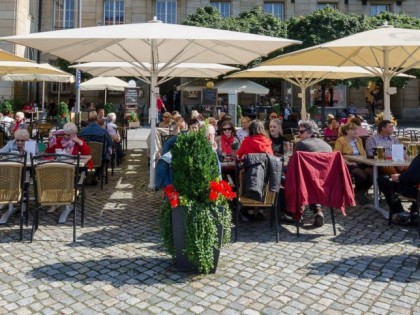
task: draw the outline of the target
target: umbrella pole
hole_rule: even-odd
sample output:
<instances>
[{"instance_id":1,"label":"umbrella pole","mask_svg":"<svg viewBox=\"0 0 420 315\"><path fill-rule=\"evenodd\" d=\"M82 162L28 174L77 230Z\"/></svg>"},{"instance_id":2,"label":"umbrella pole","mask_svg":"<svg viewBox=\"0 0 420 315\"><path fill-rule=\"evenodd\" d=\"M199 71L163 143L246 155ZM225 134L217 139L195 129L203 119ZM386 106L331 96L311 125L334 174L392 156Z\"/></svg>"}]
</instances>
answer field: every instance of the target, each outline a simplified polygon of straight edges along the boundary
<instances>
[{"instance_id":1,"label":"umbrella pole","mask_svg":"<svg viewBox=\"0 0 420 315\"><path fill-rule=\"evenodd\" d=\"M150 101L149 120L151 125L150 142L150 163L149 184L148 189L155 189L155 178L156 140L156 127L158 119L158 112L157 105L156 94L159 94L159 90L157 86L157 77L158 71L156 62L150 66L154 67L151 72L150 81ZM156 42L152 39L152 54L155 55L157 54ZM153 60L158 60L157 56L154 56Z\"/></svg>"},{"instance_id":2,"label":"umbrella pole","mask_svg":"<svg viewBox=\"0 0 420 315\"><path fill-rule=\"evenodd\" d=\"M104 102L104 107L107 102L107 89L105 89Z\"/></svg>"},{"instance_id":3,"label":"umbrella pole","mask_svg":"<svg viewBox=\"0 0 420 315\"><path fill-rule=\"evenodd\" d=\"M301 112L301 118L302 120L306 120L306 99L305 90L307 90L303 87L299 87L301 88L301 105L302 103Z\"/></svg>"},{"instance_id":4,"label":"umbrella pole","mask_svg":"<svg viewBox=\"0 0 420 315\"><path fill-rule=\"evenodd\" d=\"M45 97L45 81L42 81L42 102L41 109L42 107L42 112L44 112L45 108L44 109Z\"/></svg>"},{"instance_id":5,"label":"umbrella pole","mask_svg":"<svg viewBox=\"0 0 420 315\"><path fill-rule=\"evenodd\" d=\"M384 89L383 93L384 93L383 97L384 101L384 119L386 120L390 120L391 118L390 103L390 95L389 91L390 85L390 80L391 78L389 74L389 48L385 46L384 51L384 63L383 72L384 74L383 79L384 85Z\"/></svg>"}]
</instances>

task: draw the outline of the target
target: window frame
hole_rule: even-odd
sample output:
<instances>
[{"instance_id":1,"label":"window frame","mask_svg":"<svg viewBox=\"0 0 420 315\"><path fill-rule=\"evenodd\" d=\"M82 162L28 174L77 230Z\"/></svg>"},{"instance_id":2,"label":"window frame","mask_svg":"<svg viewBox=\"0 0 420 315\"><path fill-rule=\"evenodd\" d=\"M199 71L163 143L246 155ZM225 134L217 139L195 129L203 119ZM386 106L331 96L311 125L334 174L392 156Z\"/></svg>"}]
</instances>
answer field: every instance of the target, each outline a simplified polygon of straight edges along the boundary
<instances>
[{"instance_id":1,"label":"window frame","mask_svg":"<svg viewBox=\"0 0 420 315\"><path fill-rule=\"evenodd\" d=\"M281 20L284 20L285 18L285 3L283 2L269 1L265 1L263 4L263 11L268 14L270 14L277 18ZM275 6L278 5L281 7L281 14L280 18L276 13L275 15ZM272 6L270 10L266 10L266 6L268 6L268 5Z\"/></svg>"},{"instance_id":2,"label":"window frame","mask_svg":"<svg viewBox=\"0 0 420 315\"><path fill-rule=\"evenodd\" d=\"M175 0L157 0L155 6L155 10L158 21L159 20L165 23L174 24L178 23L177 22L177 1ZM160 5L159 4L164 5L164 7L162 11L158 6ZM168 12L173 9L174 9L174 12Z\"/></svg>"},{"instance_id":3,"label":"window frame","mask_svg":"<svg viewBox=\"0 0 420 315\"><path fill-rule=\"evenodd\" d=\"M374 14L372 14L372 10L373 8L377 8L381 6L387 7L385 11L389 12L393 12L391 10L391 5L388 3L370 3L369 6L369 16L373 16L377 15L382 12L384 12L384 10L380 11L378 11Z\"/></svg>"},{"instance_id":4,"label":"window frame","mask_svg":"<svg viewBox=\"0 0 420 315\"><path fill-rule=\"evenodd\" d=\"M58 30L75 28L75 16L76 0L53 0L53 13L52 30ZM57 22L60 22L61 26L58 26ZM61 15L57 18L58 13ZM57 7L61 5L61 8Z\"/></svg>"},{"instance_id":5,"label":"window frame","mask_svg":"<svg viewBox=\"0 0 420 315\"><path fill-rule=\"evenodd\" d=\"M230 1L210 1L210 5L215 8L219 11L221 17L226 18L232 17L231 16L232 14L231 9L232 11L232 6ZM222 5L228 5L228 15L226 15L226 11L223 7L222 9Z\"/></svg>"},{"instance_id":6,"label":"window frame","mask_svg":"<svg viewBox=\"0 0 420 315\"><path fill-rule=\"evenodd\" d=\"M103 25L116 25L125 24L125 1L123 0L104 0L103 13ZM112 13L112 17L107 21L107 12ZM108 3L113 6L108 11L107 4ZM118 22L117 23L117 14L121 14L118 17L122 18L122 22L120 18Z\"/></svg>"}]
</instances>

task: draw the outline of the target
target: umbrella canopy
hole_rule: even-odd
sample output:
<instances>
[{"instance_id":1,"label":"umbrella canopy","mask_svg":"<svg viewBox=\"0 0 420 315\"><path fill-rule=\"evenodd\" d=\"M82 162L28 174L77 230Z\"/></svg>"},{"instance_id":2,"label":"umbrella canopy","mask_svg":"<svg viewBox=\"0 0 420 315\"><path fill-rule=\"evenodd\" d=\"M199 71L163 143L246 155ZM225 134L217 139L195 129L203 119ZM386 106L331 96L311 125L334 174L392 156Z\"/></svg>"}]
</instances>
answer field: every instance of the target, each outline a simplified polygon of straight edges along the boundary
<instances>
[{"instance_id":1,"label":"umbrella canopy","mask_svg":"<svg viewBox=\"0 0 420 315\"><path fill-rule=\"evenodd\" d=\"M359 33L336 40L312 47L294 52L274 58L263 63L260 65L320 65L343 66L359 66L364 67L373 73L371 75L381 77L384 83L384 115L386 119L390 119L390 96L393 92L390 89L390 82L391 78L412 68L420 68L420 30L388 27L382 27L377 29Z\"/></svg>"},{"instance_id":2,"label":"umbrella canopy","mask_svg":"<svg viewBox=\"0 0 420 315\"><path fill-rule=\"evenodd\" d=\"M29 62L29 60L25 58L21 57L18 56L9 52L5 51L1 49L0 50L0 61L20 61Z\"/></svg>"},{"instance_id":3,"label":"umbrella canopy","mask_svg":"<svg viewBox=\"0 0 420 315\"><path fill-rule=\"evenodd\" d=\"M264 95L269 93L269 89L252 81L248 80L240 79L227 79L229 80L224 80L216 83L214 87L218 89L218 94L226 94L233 90L238 92L242 92L252 94L260 94Z\"/></svg>"},{"instance_id":4,"label":"umbrella canopy","mask_svg":"<svg viewBox=\"0 0 420 315\"><path fill-rule=\"evenodd\" d=\"M278 49L301 42L287 39L230 31L189 26L163 23L155 19L149 23L127 24L81 28L6 37L0 39L31 47L60 57L72 62L122 61L139 63L142 69L149 71L149 80L151 87L150 108L151 138L155 140L158 115L156 100L158 94L157 81L160 72L170 68L175 64L186 62L198 63L203 62L211 62L225 64L246 64L255 59ZM154 188L155 178L155 144L152 140L151 146L150 177L149 188ZM158 69L158 63L165 63L164 68ZM153 66L147 67L146 62Z\"/></svg>"},{"instance_id":5,"label":"umbrella canopy","mask_svg":"<svg viewBox=\"0 0 420 315\"><path fill-rule=\"evenodd\" d=\"M114 77L96 77L92 79L84 82L80 84L80 89L83 90L104 90L105 92L104 102L106 105L107 97L107 90L122 91L124 91L125 87L129 87L128 83L118 78Z\"/></svg>"},{"instance_id":6,"label":"umbrella canopy","mask_svg":"<svg viewBox=\"0 0 420 315\"><path fill-rule=\"evenodd\" d=\"M0 76L17 73L22 75L27 74L62 74L61 70L48 68L40 64L35 63L28 60L26 61L0 61Z\"/></svg>"},{"instance_id":7,"label":"umbrella canopy","mask_svg":"<svg viewBox=\"0 0 420 315\"><path fill-rule=\"evenodd\" d=\"M34 82L39 81L43 82L42 103L42 111L44 111L45 95L45 82L55 82L74 83L74 76L57 68L45 63L42 64L38 64L39 68L37 68L37 71L41 69L45 70L44 72L36 73L22 73L18 71L11 73L5 75L1 77L1 80L8 81L15 81Z\"/></svg>"},{"instance_id":8,"label":"umbrella canopy","mask_svg":"<svg viewBox=\"0 0 420 315\"><path fill-rule=\"evenodd\" d=\"M36 73L23 73L16 69L13 73L9 73L1 77L2 80L9 81L22 81L26 82L31 81L61 82L68 83L74 83L74 76L55 67L51 65L46 63L37 64Z\"/></svg>"},{"instance_id":9,"label":"umbrella canopy","mask_svg":"<svg viewBox=\"0 0 420 315\"><path fill-rule=\"evenodd\" d=\"M307 88L325 79L341 80L359 77L373 77L372 71L377 71L379 70L354 66L352 67L343 67L327 66L293 65L269 66L259 66L235 73L228 76L230 78L281 78L301 88L302 100L301 117L306 117L306 105L305 94ZM403 75L407 77L411 77L413 76Z\"/></svg>"},{"instance_id":10,"label":"umbrella canopy","mask_svg":"<svg viewBox=\"0 0 420 315\"><path fill-rule=\"evenodd\" d=\"M156 83L160 84L174 77L191 77L214 78L231 71L239 70L239 68L219 64L209 63L182 63L172 65L166 70L158 72L158 76L162 78ZM140 77L144 78L150 75L151 67L150 63L144 63L148 70L144 70L139 63L119 62L91 62L71 66L71 68L76 68L95 76L105 76L128 77ZM167 65L164 63L158 63L158 70L163 68Z\"/></svg>"}]
</instances>

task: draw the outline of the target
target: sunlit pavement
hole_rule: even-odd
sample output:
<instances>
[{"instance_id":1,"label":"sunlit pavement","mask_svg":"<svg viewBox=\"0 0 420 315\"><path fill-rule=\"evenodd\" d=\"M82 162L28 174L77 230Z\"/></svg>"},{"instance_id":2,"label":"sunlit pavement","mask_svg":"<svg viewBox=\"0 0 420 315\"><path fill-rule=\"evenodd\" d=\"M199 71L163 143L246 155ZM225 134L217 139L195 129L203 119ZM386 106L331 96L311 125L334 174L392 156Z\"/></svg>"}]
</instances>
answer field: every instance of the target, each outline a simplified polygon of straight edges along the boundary
<instances>
[{"instance_id":1,"label":"sunlit pavement","mask_svg":"<svg viewBox=\"0 0 420 315\"><path fill-rule=\"evenodd\" d=\"M326 210L326 225L317 229L311 229L312 216L306 212L306 224L298 238L292 225L283 225L279 243L275 242L274 230L270 229L268 220L240 224L239 242L227 245L222 251L216 275L196 276L179 272L161 245L158 224L158 211L162 198L162 194L148 191L148 166L144 149L147 129L129 130L129 153L102 192L99 186L87 186L86 217L85 228L77 228L78 242L72 243L72 230L70 222L65 225L56 225L59 213L49 214L41 211L39 228L33 243L29 243L29 228L25 229L25 242L18 242L18 216L12 217L8 226L0 226L0 314L185 314L320 314L348 313L353 314L420 314L420 242L415 227L388 226L384 218L374 211L360 208L348 209L348 217L336 214L338 233L334 237L329 215Z\"/></svg>"}]
</instances>

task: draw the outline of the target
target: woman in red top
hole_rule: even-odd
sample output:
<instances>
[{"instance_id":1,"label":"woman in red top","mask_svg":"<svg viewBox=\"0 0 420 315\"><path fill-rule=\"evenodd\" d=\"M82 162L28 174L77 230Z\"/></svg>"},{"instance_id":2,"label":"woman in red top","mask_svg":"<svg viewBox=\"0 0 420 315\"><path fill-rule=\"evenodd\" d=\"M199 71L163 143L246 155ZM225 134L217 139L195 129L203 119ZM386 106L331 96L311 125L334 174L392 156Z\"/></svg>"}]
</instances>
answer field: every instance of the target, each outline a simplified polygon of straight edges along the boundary
<instances>
[{"instance_id":1,"label":"woman in red top","mask_svg":"<svg viewBox=\"0 0 420 315\"><path fill-rule=\"evenodd\" d=\"M51 153L55 153L55 149L63 149L65 154L72 155L76 155L79 153L82 155L91 155L91 150L84 140L77 137L77 133L78 131L77 126L73 123L69 122L64 125L63 130L63 137L51 138L49 145L46 152ZM89 169L93 169L93 163L92 159L88 161L87 166Z\"/></svg>"},{"instance_id":2,"label":"woman in red top","mask_svg":"<svg viewBox=\"0 0 420 315\"><path fill-rule=\"evenodd\" d=\"M272 141L271 141L266 133L263 123L259 120L253 120L249 126L249 136L245 138L236 154L241 158L246 155L250 153L267 153L273 155L272 145Z\"/></svg>"}]
</instances>

